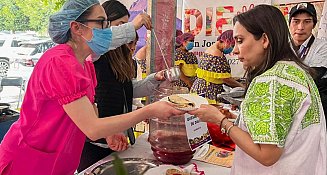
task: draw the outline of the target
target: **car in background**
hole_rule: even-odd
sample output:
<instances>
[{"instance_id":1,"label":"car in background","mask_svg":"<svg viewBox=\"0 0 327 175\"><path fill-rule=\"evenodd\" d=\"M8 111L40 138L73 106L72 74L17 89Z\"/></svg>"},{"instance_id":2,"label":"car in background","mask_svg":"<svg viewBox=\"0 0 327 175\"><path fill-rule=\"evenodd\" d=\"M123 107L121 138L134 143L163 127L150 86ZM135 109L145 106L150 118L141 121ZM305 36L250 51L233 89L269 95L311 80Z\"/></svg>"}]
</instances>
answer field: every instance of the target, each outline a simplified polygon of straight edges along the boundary
<instances>
[{"instance_id":1,"label":"car in background","mask_svg":"<svg viewBox=\"0 0 327 175\"><path fill-rule=\"evenodd\" d=\"M19 47L19 44L17 44L21 41L16 37L11 35L5 34L1 34L0 37L0 77L6 77L7 75L7 73L10 67L10 63L12 63L15 56L16 55L15 50L15 49Z\"/></svg>"},{"instance_id":2,"label":"car in background","mask_svg":"<svg viewBox=\"0 0 327 175\"><path fill-rule=\"evenodd\" d=\"M6 77L11 63L14 63L17 57L17 51L20 45L20 42L27 41L37 40L39 38L34 35L31 35L27 33L11 34L7 32L1 32L0 35L0 78L2 77Z\"/></svg>"},{"instance_id":3,"label":"car in background","mask_svg":"<svg viewBox=\"0 0 327 175\"><path fill-rule=\"evenodd\" d=\"M41 40L24 41L20 42L16 52L17 54L16 61L25 66L31 66L31 67L35 66L39 59L45 51L54 46L56 44L49 39L39 39Z\"/></svg>"}]
</instances>

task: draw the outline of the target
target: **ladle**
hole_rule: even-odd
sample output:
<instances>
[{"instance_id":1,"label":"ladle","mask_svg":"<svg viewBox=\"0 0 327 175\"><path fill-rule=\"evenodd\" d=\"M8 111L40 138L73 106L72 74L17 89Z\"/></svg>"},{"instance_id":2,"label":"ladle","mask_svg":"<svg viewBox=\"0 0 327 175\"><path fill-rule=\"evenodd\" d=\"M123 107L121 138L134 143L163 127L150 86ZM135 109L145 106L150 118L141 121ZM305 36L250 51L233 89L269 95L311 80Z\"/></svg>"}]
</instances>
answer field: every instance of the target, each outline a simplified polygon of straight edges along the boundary
<instances>
[{"instance_id":1,"label":"ladle","mask_svg":"<svg viewBox=\"0 0 327 175\"><path fill-rule=\"evenodd\" d=\"M180 71L179 67L169 67L166 59L163 52L160 44L155 31L153 28L152 31L154 35L155 39L157 43L163 59L166 67L166 70L164 71L164 75L167 80L171 82L174 82L179 80L181 72Z\"/></svg>"}]
</instances>

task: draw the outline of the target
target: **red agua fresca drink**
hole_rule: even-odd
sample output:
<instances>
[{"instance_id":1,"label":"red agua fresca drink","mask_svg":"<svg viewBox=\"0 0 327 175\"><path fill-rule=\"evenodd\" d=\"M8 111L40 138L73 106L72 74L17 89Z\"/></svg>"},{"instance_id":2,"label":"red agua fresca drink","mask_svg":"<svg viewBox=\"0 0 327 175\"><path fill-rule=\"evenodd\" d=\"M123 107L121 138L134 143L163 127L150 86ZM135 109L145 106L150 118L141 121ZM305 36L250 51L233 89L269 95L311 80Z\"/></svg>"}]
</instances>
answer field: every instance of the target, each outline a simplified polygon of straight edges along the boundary
<instances>
[{"instance_id":1,"label":"red agua fresca drink","mask_svg":"<svg viewBox=\"0 0 327 175\"><path fill-rule=\"evenodd\" d=\"M160 161L164 163L179 165L185 164L189 162L193 157L193 152L190 148L188 143L186 134L185 125L183 127L184 122L179 122L168 124L168 121L164 122L165 121L159 121L156 119L150 121L150 132L149 141L151 145L151 148L155 157ZM184 117L177 117L180 119L184 119ZM155 126L158 130L154 129L154 125Z\"/></svg>"},{"instance_id":2,"label":"red agua fresca drink","mask_svg":"<svg viewBox=\"0 0 327 175\"><path fill-rule=\"evenodd\" d=\"M184 114L181 116L171 116L168 120L156 119L150 119L150 130L149 141L151 145L151 148L155 157L160 161L164 163L179 165L188 163L193 157L194 152L190 149L186 133L186 129L184 120L185 120ZM155 95L155 101L157 101L164 97L174 94L183 94L188 93L188 88L172 87L168 87L159 89Z\"/></svg>"}]
</instances>

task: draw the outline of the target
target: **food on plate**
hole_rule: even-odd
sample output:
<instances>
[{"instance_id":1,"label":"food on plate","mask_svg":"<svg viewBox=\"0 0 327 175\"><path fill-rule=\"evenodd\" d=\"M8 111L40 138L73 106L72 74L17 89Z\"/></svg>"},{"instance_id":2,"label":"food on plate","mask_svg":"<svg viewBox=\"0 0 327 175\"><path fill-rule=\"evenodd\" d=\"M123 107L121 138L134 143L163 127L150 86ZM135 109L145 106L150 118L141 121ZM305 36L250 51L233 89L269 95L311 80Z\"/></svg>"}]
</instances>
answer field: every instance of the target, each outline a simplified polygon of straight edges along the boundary
<instances>
[{"instance_id":1,"label":"food on plate","mask_svg":"<svg viewBox=\"0 0 327 175\"><path fill-rule=\"evenodd\" d=\"M190 173L184 172L180 170L172 168L171 168L166 171L166 175L190 175Z\"/></svg>"},{"instance_id":2,"label":"food on plate","mask_svg":"<svg viewBox=\"0 0 327 175\"><path fill-rule=\"evenodd\" d=\"M171 168L172 169L168 169L166 172L166 175L182 175L183 172L177 169Z\"/></svg>"},{"instance_id":3,"label":"food on plate","mask_svg":"<svg viewBox=\"0 0 327 175\"><path fill-rule=\"evenodd\" d=\"M173 95L168 96L168 101L172 103L177 104L175 105L179 108L182 108L195 107L195 103L188 100L178 95L175 94Z\"/></svg>"}]
</instances>

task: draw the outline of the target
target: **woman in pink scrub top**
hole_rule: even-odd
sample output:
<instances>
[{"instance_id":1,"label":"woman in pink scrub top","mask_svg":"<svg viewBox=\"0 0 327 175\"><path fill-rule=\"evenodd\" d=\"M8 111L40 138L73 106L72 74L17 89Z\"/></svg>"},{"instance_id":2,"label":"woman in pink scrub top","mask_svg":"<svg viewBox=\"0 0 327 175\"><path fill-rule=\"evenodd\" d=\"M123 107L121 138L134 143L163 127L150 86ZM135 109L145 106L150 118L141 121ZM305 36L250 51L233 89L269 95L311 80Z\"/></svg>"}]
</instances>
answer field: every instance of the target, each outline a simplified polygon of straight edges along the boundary
<instances>
[{"instance_id":1,"label":"woman in pink scrub top","mask_svg":"<svg viewBox=\"0 0 327 175\"><path fill-rule=\"evenodd\" d=\"M13 124L0 145L0 175L30 175L34 174L55 175L61 175L74 174L79 162L86 136L92 140L96 140L127 129L139 122L150 117L166 118L170 116L183 114L183 112L176 109L167 102L160 102L154 103L134 112L112 117L98 118L94 105L94 90L96 83L94 68L92 62L84 60L91 54L98 57L116 45L127 43L135 38L135 30L144 25L148 29L152 28L149 16L145 14L140 15L131 23L115 28L108 28L107 17L104 10L97 0L68 0L60 11L50 17L49 33L53 41L59 44L50 49L41 57L32 74L28 84L19 120Z\"/></svg>"}]
</instances>

